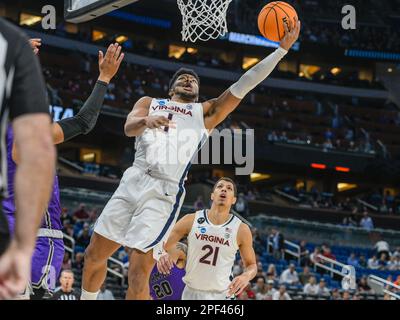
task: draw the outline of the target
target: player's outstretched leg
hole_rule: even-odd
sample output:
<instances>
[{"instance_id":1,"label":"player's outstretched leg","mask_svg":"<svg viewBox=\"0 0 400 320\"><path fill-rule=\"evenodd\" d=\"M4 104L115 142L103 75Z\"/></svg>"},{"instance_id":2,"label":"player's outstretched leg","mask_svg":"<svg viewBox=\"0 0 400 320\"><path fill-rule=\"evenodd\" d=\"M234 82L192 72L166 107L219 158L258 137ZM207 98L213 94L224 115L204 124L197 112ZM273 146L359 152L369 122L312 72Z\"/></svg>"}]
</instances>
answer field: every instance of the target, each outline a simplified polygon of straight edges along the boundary
<instances>
[{"instance_id":1,"label":"player's outstretched leg","mask_svg":"<svg viewBox=\"0 0 400 320\"><path fill-rule=\"evenodd\" d=\"M82 279L82 293L81 300L96 300L101 286L106 278L107 270L107 260L121 245L104 237L94 232L91 238L90 243L85 252L84 265Z\"/></svg>"},{"instance_id":2,"label":"player's outstretched leg","mask_svg":"<svg viewBox=\"0 0 400 320\"><path fill-rule=\"evenodd\" d=\"M128 276L129 285L126 296L127 300L150 300L149 281L151 272L154 267L155 263L153 256L153 250L151 250L146 253L144 253L138 250L134 249L130 256Z\"/></svg>"}]
</instances>

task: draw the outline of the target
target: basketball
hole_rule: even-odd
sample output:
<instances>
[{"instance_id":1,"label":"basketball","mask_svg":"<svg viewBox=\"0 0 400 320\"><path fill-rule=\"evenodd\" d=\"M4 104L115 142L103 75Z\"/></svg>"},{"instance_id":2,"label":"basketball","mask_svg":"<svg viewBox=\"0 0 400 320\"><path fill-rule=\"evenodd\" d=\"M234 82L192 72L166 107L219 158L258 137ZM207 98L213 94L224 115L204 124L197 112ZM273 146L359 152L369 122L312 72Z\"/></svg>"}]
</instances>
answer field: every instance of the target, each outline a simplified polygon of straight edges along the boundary
<instances>
[{"instance_id":1,"label":"basketball","mask_svg":"<svg viewBox=\"0 0 400 320\"><path fill-rule=\"evenodd\" d=\"M284 24L289 25L289 19L292 19L294 24L298 19L297 12L292 6L287 3L280 1L276 1L268 4L263 8L259 14L258 19L258 27L261 34L266 38L272 41L278 42L281 41L284 36Z\"/></svg>"}]
</instances>

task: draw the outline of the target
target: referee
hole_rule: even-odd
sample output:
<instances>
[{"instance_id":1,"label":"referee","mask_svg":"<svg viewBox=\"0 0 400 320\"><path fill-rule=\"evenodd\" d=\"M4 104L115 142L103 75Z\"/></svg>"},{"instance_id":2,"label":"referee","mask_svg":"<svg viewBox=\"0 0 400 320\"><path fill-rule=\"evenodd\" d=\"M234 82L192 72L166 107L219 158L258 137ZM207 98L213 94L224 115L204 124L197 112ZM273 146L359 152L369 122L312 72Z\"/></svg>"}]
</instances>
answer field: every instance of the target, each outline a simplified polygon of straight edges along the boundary
<instances>
[{"instance_id":1,"label":"referee","mask_svg":"<svg viewBox=\"0 0 400 320\"><path fill-rule=\"evenodd\" d=\"M15 190L16 216L15 235L11 240L8 227L4 214L0 211L0 299L11 299L16 295L24 291L28 282L31 269L31 259L40 222L51 193L51 187L55 170L55 149L53 145L51 133L51 123L44 82L39 62L32 51L27 37L17 28L0 17L0 119L1 123L0 140L0 194L3 198L7 193L7 155L5 151L5 134L7 123L11 120L15 136L15 144L20 160L15 176Z\"/></svg>"}]
</instances>

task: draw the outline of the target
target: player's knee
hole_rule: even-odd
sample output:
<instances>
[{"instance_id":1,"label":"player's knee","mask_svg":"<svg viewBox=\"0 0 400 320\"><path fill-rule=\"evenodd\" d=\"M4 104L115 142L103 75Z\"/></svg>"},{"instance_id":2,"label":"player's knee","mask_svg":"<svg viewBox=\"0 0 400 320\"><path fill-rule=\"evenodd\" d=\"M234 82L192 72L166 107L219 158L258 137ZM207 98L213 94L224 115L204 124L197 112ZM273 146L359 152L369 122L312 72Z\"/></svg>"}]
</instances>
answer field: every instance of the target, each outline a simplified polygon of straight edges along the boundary
<instances>
[{"instance_id":1,"label":"player's knee","mask_svg":"<svg viewBox=\"0 0 400 320\"><path fill-rule=\"evenodd\" d=\"M103 256L100 249L93 246L94 245L90 245L86 248L85 253L85 258L84 256L85 261L85 264L96 265L101 264L106 262L107 258L103 257Z\"/></svg>"}]
</instances>

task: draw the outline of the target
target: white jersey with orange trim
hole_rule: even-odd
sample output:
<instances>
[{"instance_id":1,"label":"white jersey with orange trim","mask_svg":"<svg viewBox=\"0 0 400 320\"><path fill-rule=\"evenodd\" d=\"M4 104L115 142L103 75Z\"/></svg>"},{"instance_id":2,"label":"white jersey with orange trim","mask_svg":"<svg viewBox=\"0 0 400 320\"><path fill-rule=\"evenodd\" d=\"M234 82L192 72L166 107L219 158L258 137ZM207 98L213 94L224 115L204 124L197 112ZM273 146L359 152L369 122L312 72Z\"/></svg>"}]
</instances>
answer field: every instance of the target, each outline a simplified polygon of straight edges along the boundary
<instances>
[{"instance_id":1,"label":"white jersey with orange trim","mask_svg":"<svg viewBox=\"0 0 400 320\"><path fill-rule=\"evenodd\" d=\"M208 217L207 210L196 211L194 222L191 231L188 236L188 248L186 268L186 274L183 280L190 289L195 290L227 294L229 286L232 280L232 270L238 250L237 237L240 226L242 222L238 217L231 215L226 223L219 225L212 224Z\"/></svg>"}]
</instances>

